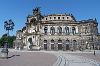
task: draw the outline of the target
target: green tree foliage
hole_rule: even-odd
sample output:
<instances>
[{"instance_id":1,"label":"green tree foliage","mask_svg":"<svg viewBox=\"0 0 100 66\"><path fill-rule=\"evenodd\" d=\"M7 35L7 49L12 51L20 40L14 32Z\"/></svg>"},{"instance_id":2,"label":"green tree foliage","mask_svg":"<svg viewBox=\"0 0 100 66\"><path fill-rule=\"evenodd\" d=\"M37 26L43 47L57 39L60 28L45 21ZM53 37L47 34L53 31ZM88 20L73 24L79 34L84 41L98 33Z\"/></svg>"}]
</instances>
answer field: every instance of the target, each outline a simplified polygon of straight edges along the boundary
<instances>
[{"instance_id":1,"label":"green tree foliage","mask_svg":"<svg viewBox=\"0 0 100 66\"><path fill-rule=\"evenodd\" d=\"M0 39L0 47L3 47L4 46L4 42L7 41L8 43L9 48L12 48L13 46L13 42L16 38L16 36L7 36L7 34L4 34Z\"/></svg>"}]
</instances>

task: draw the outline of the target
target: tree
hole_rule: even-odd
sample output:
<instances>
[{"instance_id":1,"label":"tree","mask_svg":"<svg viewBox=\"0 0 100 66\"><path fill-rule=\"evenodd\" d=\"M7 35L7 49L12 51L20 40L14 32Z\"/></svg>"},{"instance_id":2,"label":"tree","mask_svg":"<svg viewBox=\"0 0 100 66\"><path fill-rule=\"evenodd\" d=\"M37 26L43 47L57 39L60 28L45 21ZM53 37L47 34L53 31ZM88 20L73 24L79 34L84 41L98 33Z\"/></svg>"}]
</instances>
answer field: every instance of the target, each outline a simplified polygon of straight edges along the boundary
<instances>
[{"instance_id":1,"label":"tree","mask_svg":"<svg viewBox=\"0 0 100 66\"><path fill-rule=\"evenodd\" d=\"M8 33L3 35L0 39L0 46L3 47L4 47L4 43L7 42L7 46L10 48L14 47L13 46L13 41L14 41L16 37L15 36L11 36L9 35L9 31L14 29L14 25L15 26L13 21L11 19L9 20L4 22L4 28L7 32L8 30Z\"/></svg>"},{"instance_id":2,"label":"tree","mask_svg":"<svg viewBox=\"0 0 100 66\"><path fill-rule=\"evenodd\" d=\"M13 42L16 38L16 36L7 36L7 34L6 34L2 35L2 37L0 39L0 47L4 47L4 42L7 41L8 41L8 46L9 48L13 48Z\"/></svg>"}]
</instances>

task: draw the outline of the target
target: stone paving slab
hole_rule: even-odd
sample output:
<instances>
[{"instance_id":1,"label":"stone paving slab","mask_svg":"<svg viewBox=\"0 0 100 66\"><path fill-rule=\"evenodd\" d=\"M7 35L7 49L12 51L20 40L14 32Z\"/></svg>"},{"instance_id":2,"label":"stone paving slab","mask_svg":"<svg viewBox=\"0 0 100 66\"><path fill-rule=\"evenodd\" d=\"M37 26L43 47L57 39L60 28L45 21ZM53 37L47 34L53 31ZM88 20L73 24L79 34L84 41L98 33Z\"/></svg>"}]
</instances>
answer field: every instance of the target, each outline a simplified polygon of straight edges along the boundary
<instances>
[{"instance_id":1,"label":"stone paving slab","mask_svg":"<svg viewBox=\"0 0 100 66\"><path fill-rule=\"evenodd\" d=\"M54 55L42 52L10 52L9 55L9 59L0 59L0 66L51 66L55 63L57 59L55 55L54 57Z\"/></svg>"},{"instance_id":2,"label":"stone paving slab","mask_svg":"<svg viewBox=\"0 0 100 66\"><path fill-rule=\"evenodd\" d=\"M81 51L75 52L71 52L57 51L24 51L26 50L22 51L10 50L9 57L12 57L7 60L8 59L2 59L4 60L0 59L0 66L100 66L98 65L97 65L95 61L93 60L92 62L89 58L93 57L93 52L79 52ZM88 57L83 56L85 55ZM97 56L100 57L100 55ZM95 56L94 58L96 58Z\"/></svg>"}]
</instances>

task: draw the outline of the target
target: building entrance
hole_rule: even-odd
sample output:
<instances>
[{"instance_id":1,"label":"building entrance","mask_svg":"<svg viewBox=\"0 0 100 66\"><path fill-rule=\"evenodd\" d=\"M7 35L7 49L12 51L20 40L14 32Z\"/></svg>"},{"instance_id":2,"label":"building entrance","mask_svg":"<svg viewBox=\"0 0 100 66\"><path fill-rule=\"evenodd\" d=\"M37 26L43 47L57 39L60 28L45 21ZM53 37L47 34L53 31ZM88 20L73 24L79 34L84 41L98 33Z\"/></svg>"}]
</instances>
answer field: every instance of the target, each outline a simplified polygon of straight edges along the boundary
<instances>
[{"instance_id":1,"label":"building entrance","mask_svg":"<svg viewBox=\"0 0 100 66\"><path fill-rule=\"evenodd\" d=\"M62 50L62 44L58 44L58 50Z\"/></svg>"},{"instance_id":2,"label":"building entrance","mask_svg":"<svg viewBox=\"0 0 100 66\"><path fill-rule=\"evenodd\" d=\"M66 50L69 50L69 45L66 45Z\"/></svg>"},{"instance_id":3,"label":"building entrance","mask_svg":"<svg viewBox=\"0 0 100 66\"><path fill-rule=\"evenodd\" d=\"M51 50L54 50L54 44L51 44Z\"/></svg>"},{"instance_id":4,"label":"building entrance","mask_svg":"<svg viewBox=\"0 0 100 66\"><path fill-rule=\"evenodd\" d=\"M47 44L44 44L44 50L47 50Z\"/></svg>"}]
</instances>

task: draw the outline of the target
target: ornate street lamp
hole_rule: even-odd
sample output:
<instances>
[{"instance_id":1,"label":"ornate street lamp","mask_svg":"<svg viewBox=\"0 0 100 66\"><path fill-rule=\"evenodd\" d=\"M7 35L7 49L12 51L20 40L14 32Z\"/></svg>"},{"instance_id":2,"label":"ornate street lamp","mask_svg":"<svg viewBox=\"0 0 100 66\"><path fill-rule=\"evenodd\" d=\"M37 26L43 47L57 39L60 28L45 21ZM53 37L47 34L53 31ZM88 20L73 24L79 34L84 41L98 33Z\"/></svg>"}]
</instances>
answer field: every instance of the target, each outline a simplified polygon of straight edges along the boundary
<instances>
[{"instance_id":1,"label":"ornate street lamp","mask_svg":"<svg viewBox=\"0 0 100 66\"><path fill-rule=\"evenodd\" d=\"M8 20L10 21L5 21L4 24L4 29L6 29L8 31L7 36L8 38L9 34L9 31L14 29L14 22L13 24L12 20ZM8 40L4 42L4 47L1 52L1 58L7 58L8 60L8 51L9 53L8 48Z\"/></svg>"},{"instance_id":2,"label":"ornate street lamp","mask_svg":"<svg viewBox=\"0 0 100 66\"><path fill-rule=\"evenodd\" d=\"M93 39L94 45L93 43L94 54L95 56L95 41L96 43L95 38L96 40L95 36L94 34Z\"/></svg>"},{"instance_id":3,"label":"ornate street lamp","mask_svg":"<svg viewBox=\"0 0 100 66\"><path fill-rule=\"evenodd\" d=\"M7 36L8 38L9 34L9 31L14 29L14 25L15 26L12 20L11 19L9 20L4 22L4 30L5 28L7 32L8 30ZM7 42L7 41L6 40L6 42Z\"/></svg>"},{"instance_id":4,"label":"ornate street lamp","mask_svg":"<svg viewBox=\"0 0 100 66\"><path fill-rule=\"evenodd\" d=\"M7 36L9 36L9 31L14 29L14 25L15 26L13 21L10 19L9 21L5 21L4 24L4 30L5 28L7 32L8 30Z\"/></svg>"}]
</instances>

